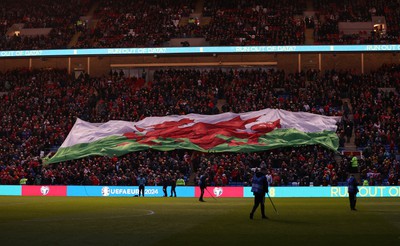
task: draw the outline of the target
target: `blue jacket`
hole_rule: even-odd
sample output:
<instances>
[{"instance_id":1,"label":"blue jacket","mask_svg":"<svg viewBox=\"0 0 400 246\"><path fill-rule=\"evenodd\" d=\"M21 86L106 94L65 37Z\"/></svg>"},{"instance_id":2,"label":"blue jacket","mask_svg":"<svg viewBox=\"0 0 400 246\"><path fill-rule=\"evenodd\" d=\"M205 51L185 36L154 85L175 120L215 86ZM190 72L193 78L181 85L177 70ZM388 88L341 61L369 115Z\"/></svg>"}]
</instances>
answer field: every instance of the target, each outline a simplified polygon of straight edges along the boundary
<instances>
[{"instance_id":1,"label":"blue jacket","mask_svg":"<svg viewBox=\"0 0 400 246\"><path fill-rule=\"evenodd\" d=\"M206 175L201 175L199 181L199 186L202 188L206 188L207 184L207 180L208 176Z\"/></svg>"},{"instance_id":2,"label":"blue jacket","mask_svg":"<svg viewBox=\"0 0 400 246\"><path fill-rule=\"evenodd\" d=\"M348 193L358 193L359 189L358 191L358 183L354 176L353 175L347 180L348 188Z\"/></svg>"},{"instance_id":3,"label":"blue jacket","mask_svg":"<svg viewBox=\"0 0 400 246\"><path fill-rule=\"evenodd\" d=\"M143 187L146 183L146 179L143 177L139 177L137 180L137 182L138 186L143 185Z\"/></svg>"},{"instance_id":4,"label":"blue jacket","mask_svg":"<svg viewBox=\"0 0 400 246\"><path fill-rule=\"evenodd\" d=\"M268 183L266 177L263 173L259 172L258 172L253 176L252 183L252 187L251 191L255 194L260 194L268 192Z\"/></svg>"}]
</instances>

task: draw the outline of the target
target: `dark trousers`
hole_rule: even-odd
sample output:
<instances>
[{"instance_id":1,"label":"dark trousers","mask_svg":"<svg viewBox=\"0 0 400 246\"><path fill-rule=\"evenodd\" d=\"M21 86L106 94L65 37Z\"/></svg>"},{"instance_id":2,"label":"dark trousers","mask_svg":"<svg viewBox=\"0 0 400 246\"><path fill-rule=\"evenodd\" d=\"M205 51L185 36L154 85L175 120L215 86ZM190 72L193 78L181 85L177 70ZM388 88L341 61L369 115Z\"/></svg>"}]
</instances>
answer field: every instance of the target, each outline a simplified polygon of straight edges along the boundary
<instances>
[{"instance_id":1,"label":"dark trousers","mask_svg":"<svg viewBox=\"0 0 400 246\"><path fill-rule=\"evenodd\" d=\"M265 193L254 193L254 204L253 208L251 212L251 214L255 214L254 213L260 204L261 212L262 216L265 217Z\"/></svg>"},{"instance_id":2,"label":"dark trousers","mask_svg":"<svg viewBox=\"0 0 400 246\"><path fill-rule=\"evenodd\" d=\"M144 185L139 185L139 197L141 193L144 198Z\"/></svg>"},{"instance_id":3,"label":"dark trousers","mask_svg":"<svg viewBox=\"0 0 400 246\"><path fill-rule=\"evenodd\" d=\"M167 197L167 186L163 186L164 197Z\"/></svg>"},{"instance_id":4,"label":"dark trousers","mask_svg":"<svg viewBox=\"0 0 400 246\"><path fill-rule=\"evenodd\" d=\"M353 211L354 210L356 205L356 194L358 193L353 192L349 192L349 195L350 207Z\"/></svg>"},{"instance_id":5,"label":"dark trousers","mask_svg":"<svg viewBox=\"0 0 400 246\"><path fill-rule=\"evenodd\" d=\"M203 201L203 199L205 187L201 186L200 187L201 192L200 196L199 201Z\"/></svg>"},{"instance_id":6,"label":"dark trousers","mask_svg":"<svg viewBox=\"0 0 400 246\"><path fill-rule=\"evenodd\" d=\"M175 197L176 197L176 193L175 186L171 186L171 192L170 197L174 196Z\"/></svg>"}]
</instances>

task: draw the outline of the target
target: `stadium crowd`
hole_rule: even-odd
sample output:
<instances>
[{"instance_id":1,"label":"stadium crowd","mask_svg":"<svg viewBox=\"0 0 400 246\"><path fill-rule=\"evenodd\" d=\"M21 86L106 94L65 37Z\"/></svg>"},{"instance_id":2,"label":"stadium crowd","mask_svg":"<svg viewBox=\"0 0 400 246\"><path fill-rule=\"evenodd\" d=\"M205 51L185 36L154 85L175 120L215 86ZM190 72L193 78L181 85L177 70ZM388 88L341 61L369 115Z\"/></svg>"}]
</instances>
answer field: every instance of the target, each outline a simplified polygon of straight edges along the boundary
<instances>
[{"instance_id":1,"label":"stadium crowd","mask_svg":"<svg viewBox=\"0 0 400 246\"><path fill-rule=\"evenodd\" d=\"M0 50L48 49L55 48L66 48L75 33L80 30L76 23L79 23L80 17L85 15L94 1L90 0L74 0L70 1L54 0L40 0L36 1L30 0L17 1L7 0L3 0L0 9ZM51 29L45 33L25 35L19 28L13 29L13 25L22 25L23 29Z\"/></svg>"},{"instance_id":2,"label":"stadium crowd","mask_svg":"<svg viewBox=\"0 0 400 246\"><path fill-rule=\"evenodd\" d=\"M77 118L92 122L103 122L114 119L136 121L148 116L159 116L190 113L215 114L221 112L217 105L218 99L226 100L226 104L221 107L221 111L243 112L265 108L275 108L329 115L341 115L343 119L337 130L342 148L353 137L360 147L364 147L364 158L359 160L361 174L372 184L387 182L394 184L398 182L400 167L396 159L398 139L397 135L398 123L397 97L398 89L398 66L385 66L365 76L349 71L328 71L321 73L312 70L288 75L283 71L271 69L171 69L154 71L153 81L146 81L142 78L127 78L121 73L114 72L107 76L96 78L83 73L77 79L64 70L48 69L31 71L20 69L0 74L1 103L0 108L0 184L17 184L22 177L28 178L28 184L122 184L133 185L138 175L145 174L150 184L158 184L182 177L191 182L202 173L208 172L214 185L248 185L252 167L266 166L271 174L271 184L276 185L336 185L345 180L350 161L346 157L335 159L335 153L317 146L308 146L267 151L258 153L222 154L178 151L170 152L143 151L119 157L91 157L45 166L40 159L61 145ZM351 105L343 104L341 98L352 98Z\"/></svg>"},{"instance_id":3,"label":"stadium crowd","mask_svg":"<svg viewBox=\"0 0 400 246\"><path fill-rule=\"evenodd\" d=\"M87 29L80 37L78 42L74 47L152 47L163 46L173 37L182 37L193 36L189 33L195 32L195 25L189 25L179 26L179 21L184 17L188 17L193 11L195 1L191 0L146 1L131 1L127 0L115 1L106 0L99 2L98 10L95 14L95 18L98 19L96 27L91 29Z\"/></svg>"},{"instance_id":4,"label":"stadium crowd","mask_svg":"<svg viewBox=\"0 0 400 246\"><path fill-rule=\"evenodd\" d=\"M314 10L316 11L313 28L314 28L314 38L316 44L393 44L399 42L399 26L395 23L399 20L400 16L397 10L399 6L398 1L367 1L363 0L359 1L351 1L343 0L339 1L325 0L314 0L313 3ZM339 22L371 22L373 17L377 17L378 16L384 16L386 21L386 29L384 30L379 27L367 31L365 30L361 30L357 33L351 34L345 34L339 30Z\"/></svg>"},{"instance_id":5,"label":"stadium crowd","mask_svg":"<svg viewBox=\"0 0 400 246\"><path fill-rule=\"evenodd\" d=\"M145 1L141 0L135 1L124 0L118 1L105 0L95 1L91 0L57 1L44 0L36 1L29 0L17 1L3 0L4 4L0 8L0 50L35 49L129 47L160 47L169 46L172 38L203 38L208 45L233 45L237 46L256 45L298 45L305 44L307 27L313 29L314 34L312 38L315 44L383 44L399 42L399 28L398 23L400 18L398 1L369 1L365 0L353 1L313 0L311 6L307 6L308 1L303 0L299 1L279 0L270 1L254 0L244 1L238 0L230 1L208 0L200 3L196 0L162 1L157 0ZM357 33L347 34L340 30L339 23L348 22L371 22L374 16L384 16L385 28L377 27L367 31L363 29ZM41 28L50 28L45 32L33 32L28 35L23 32L16 34L13 25L22 25L23 30L37 30ZM182 45L191 45L186 40ZM204 23L200 22L204 17Z\"/></svg>"},{"instance_id":6,"label":"stadium crowd","mask_svg":"<svg viewBox=\"0 0 400 246\"><path fill-rule=\"evenodd\" d=\"M209 0L205 2L206 16L210 16L211 20L209 24L204 26L204 35L211 45L269 45L273 44L290 45L297 45L304 44L305 34L305 24L303 19L294 17L297 15L302 15L305 7L305 1L259 1L255 0L247 1L227 1Z\"/></svg>"}]
</instances>

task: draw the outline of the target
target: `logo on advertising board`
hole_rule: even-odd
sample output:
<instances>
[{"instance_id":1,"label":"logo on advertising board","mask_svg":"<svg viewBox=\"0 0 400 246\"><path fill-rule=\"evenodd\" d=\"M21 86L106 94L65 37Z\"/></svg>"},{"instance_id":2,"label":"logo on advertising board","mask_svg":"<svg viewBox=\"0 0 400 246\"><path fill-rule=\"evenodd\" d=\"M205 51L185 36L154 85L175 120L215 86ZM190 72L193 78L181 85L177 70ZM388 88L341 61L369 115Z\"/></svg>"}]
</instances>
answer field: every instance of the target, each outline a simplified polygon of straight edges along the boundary
<instances>
[{"instance_id":1,"label":"logo on advertising board","mask_svg":"<svg viewBox=\"0 0 400 246\"><path fill-rule=\"evenodd\" d=\"M66 196L67 194L67 186L52 186L42 185L44 186L36 185L24 185L20 188L22 188L22 196Z\"/></svg>"},{"instance_id":2,"label":"logo on advertising board","mask_svg":"<svg viewBox=\"0 0 400 246\"><path fill-rule=\"evenodd\" d=\"M48 186L42 186L40 189L41 194L44 196L46 196L50 191L50 187Z\"/></svg>"},{"instance_id":3,"label":"logo on advertising board","mask_svg":"<svg viewBox=\"0 0 400 246\"><path fill-rule=\"evenodd\" d=\"M101 191L103 197L104 196L109 196L110 194L110 188L106 186L104 187L103 187Z\"/></svg>"},{"instance_id":4,"label":"logo on advertising board","mask_svg":"<svg viewBox=\"0 0 400 246\"><path fill-rule=\"evenodd\" d=\"M223 188L221 187L215 187L213 190L213 192L216 197L220 197L223 193Z\"/></svg>"},{"instance_id":5,"label":"logo on advertising board","mask_svg":"<svg viewBox=\"0 0 400 246\"><path fill-rule=\"evenodd\" d=\"M243 187L221 187L217 186L217 187L210 186L206 188L210 189L209 190L209 192L204 193L204 197L209 197L213 196L218 197L243 197ZM195 195L196 197L200 196L201 192L200 188L198 186L196 187L195 188Z\"/></svg>"},{"instance_id":6,"label":"logo on advertising board","mask_svg":"<svg viewBox=\"0 0 400 246\"><path fill-rule=\"evenodd\" d=\"M129 186L110 186L112 187L107 186L103 186L101 189L101 195L105 197L112 196L112 197L119 196L133 196L138 195L139 190L138 189L137 187ZM145 189L145 194L148 195L154 194L158 194L158 190L156 189ZM155 192L152 190L156 190Z\"/></svg>"}]
</instances>

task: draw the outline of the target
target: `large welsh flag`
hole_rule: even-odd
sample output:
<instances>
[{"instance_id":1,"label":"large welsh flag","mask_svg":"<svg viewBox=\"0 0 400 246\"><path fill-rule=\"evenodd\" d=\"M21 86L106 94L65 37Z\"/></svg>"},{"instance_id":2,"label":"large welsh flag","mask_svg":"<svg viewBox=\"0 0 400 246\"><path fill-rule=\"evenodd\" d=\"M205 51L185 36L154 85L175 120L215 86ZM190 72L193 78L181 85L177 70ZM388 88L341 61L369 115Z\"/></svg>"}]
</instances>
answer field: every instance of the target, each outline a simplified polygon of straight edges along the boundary
<instances>
[{"instance_id":1,"label":"large welsh flag","mask_svg":"<svg viewBox=\"0 0 400 246\"><path fill-rule=\"evenodd\" d=\"M64 142L52 158L44 163L53 163L86 157L91 155L110 156L115 155L119 156L131 152L152 149L163 151L168 151L176 149L185 149L206 152L252 152L290 146L313 145L320 145L336 151L338 147L338 138L335 132L340 117L331 117L301 112L292 112L284 110L266 109L262 110L238 114L232 113L224 113L216 115L206 115L194 114L159 117L149 117L137 122L117 121L113 120L105 123L91 123L78 119Z\"/></svg>"}]
</instances>

